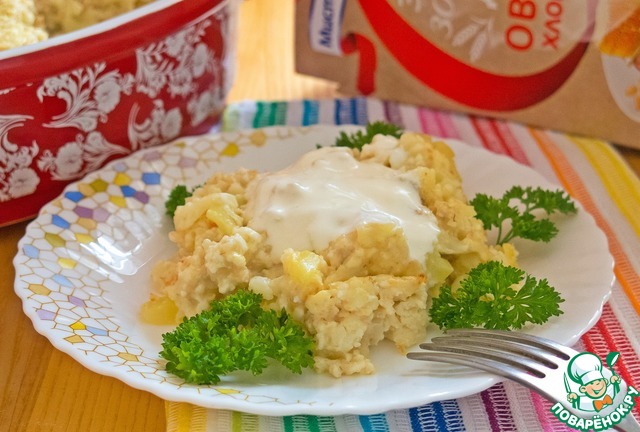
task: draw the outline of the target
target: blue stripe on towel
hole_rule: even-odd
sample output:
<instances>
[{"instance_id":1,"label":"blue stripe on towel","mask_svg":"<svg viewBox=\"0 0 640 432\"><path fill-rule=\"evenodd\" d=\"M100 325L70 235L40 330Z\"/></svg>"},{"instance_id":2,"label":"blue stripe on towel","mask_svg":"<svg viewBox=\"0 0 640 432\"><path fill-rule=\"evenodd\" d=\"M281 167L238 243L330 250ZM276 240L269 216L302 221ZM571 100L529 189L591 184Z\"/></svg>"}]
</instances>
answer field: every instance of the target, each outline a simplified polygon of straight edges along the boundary
<instances>
[{"instance_id":1,"label":"blue stripe on towel","mask_svg":"<svg viewBox=\"0 0 640 432\"><path fill-rule=\"evenodd\" d=\"M307 100L303 100L302 126L314 125L318 123L319 115L319 102L315 101Z\"/></svg>"},{"instance_id":2,"label":"blue stripe on towel","mask_svg":"<svg viewBox=\"0 0 640 432\"><path fill-rule=\"evenodd\" d=\"M457 403L455 400L446 400L448 401L436 402L419 407L410 409L409 414L413 430L418 432L423 431L434 431L461 432L465 431L465 428L461 412Z\"/></svg>"},{"instance_id":3,"label":"blue stripe on towel","mask_svg":"<svg viewBox=\"0 0 640 432\"><path fill-rule=\"evenodd\" d=\"M335 110L334 115L334 120L336 125L351 124L355 124L366 125L368 119L366 99L362 98L351 98L349 99L336 99L334 107Z\"/></svg>"},{"instance_id":4,"label":"blue stripe on towel","mask_svg":"<svg viewBox=\"0 0 640 432\"><path fill-rule=\"evenodd\" d=\"M368 112L366 100L365 98L352 98L353 112L353 123L361 125L366 125L368 122Z\"/></svg>"},{"instance_id":5,"label":"blue stripe on towel","mask_svg":"<svg viewBox=\"0 0 640 432\"><path fill-rule=\"evenodd\" d=\"M385 414L377 414L375 415L363 416L359 416L360 423L362 427L364 432L390 432L387 420Z\"/></svg>"}]
</instances>

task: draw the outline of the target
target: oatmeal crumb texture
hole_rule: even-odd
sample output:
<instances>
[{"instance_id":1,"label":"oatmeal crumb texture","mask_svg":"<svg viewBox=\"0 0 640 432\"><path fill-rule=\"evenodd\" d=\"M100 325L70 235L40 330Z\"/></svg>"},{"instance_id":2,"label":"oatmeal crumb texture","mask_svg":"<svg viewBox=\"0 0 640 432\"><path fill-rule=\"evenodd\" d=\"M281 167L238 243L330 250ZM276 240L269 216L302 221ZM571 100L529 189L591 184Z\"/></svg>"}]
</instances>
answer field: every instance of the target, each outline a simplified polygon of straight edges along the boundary
<instances>
[{"instance_id":1,"label":"oatmeal crumb texture","mask_svg":"<svg viewBox=\"0 0 640 432\"><path fill-rule=\"evenodd\" d=\"M0 0L0 50L4 50L37 42L47 38L47 33L40 27L33 0Z\"/></svg>"},{"instance_id":2,"label":"oatmeal crumb texture","mask_svg":"<svg viewBox=\"0 0 640 432\"><path fill-rule=\"evenodd\" d=\"M251 229L244 213L248 198L247 188L257 175L254 171L242 170L229 174L216 173L189 198L184 206L178 208L174 218L175 230L170 235L178 250L174 258L157 264L152 273L154 288L153 298L170 299L178 308L176 321L206 309L210 301L221 298L239 289L248 289L263 295L266 307L277 309L285 308L295 319L301 322L315 341L315 370L337 376L374 373L374 366L369 357L370 348L384 339L390 340L403 352L426 337L429 296L435 294L445 282L455 287L469 270L482 262L497 260L516 266L516 250L509 244L499 247L488 245L485 232L462 190L460 177L454 163L454 154L446 144L421 134L405 133L400 139L390 142L388 137L376 137L373 144L354 154L357 159L387 166L400 172L412 172L419 181L416 186L422 202L436 217L440 231L434 249L421 263L412 258L402 229L392 223L367 223L334 240L323 250L285 250L277 260L270 253L264 234Z\"/></svg>"},{"instance_id":3,"label":"oatmeal crumb texture","mask_svg":"<svg viewBox=\"0 0 640 432\"><path fill-rule=\"evenodd\" d=\"M0 0L0 50L5 50L34 43L55 35L61 34L92 25L132 10L145 4L149 3L154 0Z\"/></svg>"}]
</instances>

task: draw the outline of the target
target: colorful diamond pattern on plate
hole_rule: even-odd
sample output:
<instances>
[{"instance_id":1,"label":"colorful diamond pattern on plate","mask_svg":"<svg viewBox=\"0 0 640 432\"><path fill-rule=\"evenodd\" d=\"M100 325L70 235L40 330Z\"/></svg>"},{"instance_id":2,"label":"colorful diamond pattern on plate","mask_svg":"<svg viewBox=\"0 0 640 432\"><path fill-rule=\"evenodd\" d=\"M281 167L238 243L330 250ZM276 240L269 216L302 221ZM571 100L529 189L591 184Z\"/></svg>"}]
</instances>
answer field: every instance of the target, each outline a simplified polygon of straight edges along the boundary
<instances>
[{"instance_id":1,"label":"colorful diamond pattern on plate","mask_svg":"<svg viewBox=\"0 0 640 432\"><path fill-rule=\"evenodd\" d=\"M125 291L127 278L135 275L144 262L137 262L137 257L151 254L153 246L145 243L164 224L164 200L173 186L191 180L192 172L210 172L225 159L236 157L249 147L262 147L271 138L281 139L307 133L305 128L275 128L192 138L188 145L182 141L142 151L127 158L119 160L67 188L61 197L46 206L34 223L29 226L27 233L20 245L21 251L16 262L17 280L16 290L29 309L27 313L37 322L35 327L47 327L47 335L55 334L56 339L69 345L65 351L73 355L90 357L103 366L109 365L167 385L182 387L182 381L167 375L159 361L157 352L147 352L132 340L130 328L121 324L111 311L110 292L114 285ZM213 396L262 402L284 403L268 395L249 394L227 387L215 387Z\"/></svg>"}]
</instances>

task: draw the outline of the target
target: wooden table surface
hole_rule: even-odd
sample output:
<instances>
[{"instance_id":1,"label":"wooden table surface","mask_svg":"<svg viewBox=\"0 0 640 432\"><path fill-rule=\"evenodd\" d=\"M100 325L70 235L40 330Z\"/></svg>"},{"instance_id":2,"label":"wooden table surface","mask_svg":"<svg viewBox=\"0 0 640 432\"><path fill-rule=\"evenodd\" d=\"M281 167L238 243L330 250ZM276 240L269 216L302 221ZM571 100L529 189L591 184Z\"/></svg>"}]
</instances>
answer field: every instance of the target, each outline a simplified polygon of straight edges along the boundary
<instances>
[{"instance_id":1,"label":"wooden table surface","mask_svg":"<svg viewBox=\"0 0 640 432\"><path fill-rule=\"evenodd\" d=\"M13 291L14 270L12 260L17 251L17 242L24 234L27 221L0 229L0 431L57 431L72 432L163 431L166 425L163 400L148 393L131 388L115 379L93 373L53 347L44 337L35 332L30 321L22 312L20 301ZM241 7L241 16L238 67L235 84L228 100L322 98L339 96L335 84L318 79L295 74L293 60L293 0L246 0ZM640 175L640 151L621 149L623 155L636 172Z\"/></svg>"}]
</instances>

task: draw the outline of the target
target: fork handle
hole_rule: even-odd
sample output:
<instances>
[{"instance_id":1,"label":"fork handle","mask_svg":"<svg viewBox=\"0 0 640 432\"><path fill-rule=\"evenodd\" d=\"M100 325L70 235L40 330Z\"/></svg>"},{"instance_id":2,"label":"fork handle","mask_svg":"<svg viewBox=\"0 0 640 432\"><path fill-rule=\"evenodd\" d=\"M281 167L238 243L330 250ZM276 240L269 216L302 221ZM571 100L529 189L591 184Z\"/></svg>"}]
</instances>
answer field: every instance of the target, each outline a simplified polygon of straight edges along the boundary
<instances>
[{"instance_id":1,"label":"fork handle","mask_svg":"<svg viewBox=\"0 0 640 432\"><path fill-rule=\"evenodd\" d=\"M630 413L622 419L621 422L614 426L613 429L622 432L640 432L640 424L635 418L632 413Z\"/></svg>"}]
</instances>

